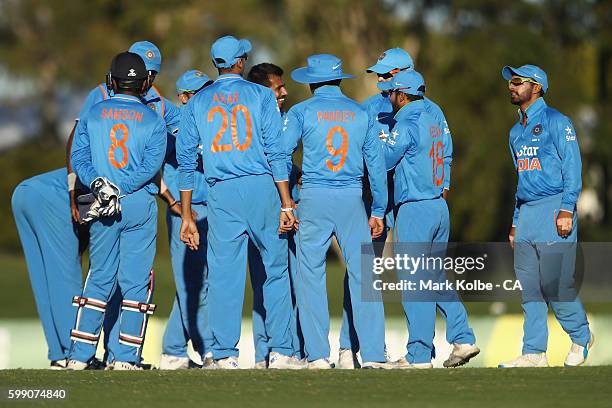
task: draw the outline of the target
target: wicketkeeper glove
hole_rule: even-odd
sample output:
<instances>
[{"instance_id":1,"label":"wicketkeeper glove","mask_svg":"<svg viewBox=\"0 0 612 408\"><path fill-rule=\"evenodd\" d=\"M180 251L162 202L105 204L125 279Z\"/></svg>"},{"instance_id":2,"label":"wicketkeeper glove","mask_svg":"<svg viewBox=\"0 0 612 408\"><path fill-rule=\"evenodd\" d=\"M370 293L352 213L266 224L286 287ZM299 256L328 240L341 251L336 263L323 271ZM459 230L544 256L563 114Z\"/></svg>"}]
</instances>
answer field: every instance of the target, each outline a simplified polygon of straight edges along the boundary
<instances>
[{"instance_id":1,"label":"wicketkeeper glove","mask_svg":"<svg viewBox=\"0 0 612 408\"><path fill-rule=\"evenodd\" d=\"M120 195L120 191L118 187L104 177L98 177L91 183L90 188L97 201L99 202L99 209L97 209L99 216L104 217L112 216L120 213L121 209L119 199ZM95 205L95 202L92 206L92 209Z\"/></svg>"}]
</instances>

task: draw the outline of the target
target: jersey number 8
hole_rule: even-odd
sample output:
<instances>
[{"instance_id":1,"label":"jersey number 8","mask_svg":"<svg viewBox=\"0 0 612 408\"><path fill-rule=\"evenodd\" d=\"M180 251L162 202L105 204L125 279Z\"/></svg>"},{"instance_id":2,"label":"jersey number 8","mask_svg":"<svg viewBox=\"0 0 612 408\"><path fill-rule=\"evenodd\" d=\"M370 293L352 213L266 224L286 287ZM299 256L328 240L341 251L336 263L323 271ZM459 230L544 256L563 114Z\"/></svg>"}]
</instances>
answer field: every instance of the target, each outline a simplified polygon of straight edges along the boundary
<instances>
[{"instance_id":1,"label":"jersey number 8","mask_svg":"<svg viewBox=\"0 0 612 408\"><path fill-rule=\"evenodd\" d=\"M111 129L110 133L111 145L108 152L108 158L111 164L116 168L121 169L127 165L128 161L128 150L125 144L128 138L129 131L126 125L121 123L119 123L114 125ZM121 162L117 162L115 155L116 148L120 148L123 158ZM117 140L116 135L119 130L123 136L121 139Z\"/></svg>"},{"instance_id":2,"label":"jersey number 8","mask_svg":"<svg viewBox=\"0 0 612 408\"><path fill-rule=\"evenodd\" d=\"M252 138L252 123L248 109L243 105L237 105L232 109L230 126L231 128L231 136L233 144L239 151L246 151L250 146ZM220 114L222 117L222 122L221 127L214 138L210 149L212 153L230 151L232 150L232 144L218 144L228 128L228 116L225 110L220 106L214 106L209 112L207 118L208 122L212 122L216 114ZM244 143L241 144L238 140L237 129L237 116L238 112L242 112L246 123L246 137Z\"/></svg>"}]
</instances>

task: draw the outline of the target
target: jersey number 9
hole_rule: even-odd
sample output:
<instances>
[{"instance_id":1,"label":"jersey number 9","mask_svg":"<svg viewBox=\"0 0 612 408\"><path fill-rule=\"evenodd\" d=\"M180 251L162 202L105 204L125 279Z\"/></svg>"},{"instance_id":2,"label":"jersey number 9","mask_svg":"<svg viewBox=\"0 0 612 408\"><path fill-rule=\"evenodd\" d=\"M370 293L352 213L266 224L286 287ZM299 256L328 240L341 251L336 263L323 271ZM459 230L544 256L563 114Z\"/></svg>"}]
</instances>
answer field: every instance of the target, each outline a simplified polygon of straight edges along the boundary
<instances>
[{"instance_id":1,"label":"jersey number 9","mask_svg":"<svg viewBox=\"0 0 612 408\"><path fill-rule=\"evenodd\" d=\"M243 105L238 104L232 109L230 126L231 130L231 136L233 144L239 151L246 151L250 146L252 138L252 123L248 109ZM225 110L220 106L214 106L209 112L207 118L208 122L212 122L216 114L220 114L222 117L222 122L221 127L214 138L210 149L212 153L230 151L232 150L232 144L218 144L228 128L228 116ZM242 113L244 117L246 125L246 137L244 143L241 144L238 139L237 130L237 119L238 111Z\"/></svg>"},{"instance_id":2,"label":"jersey number 9","mask_svg":"<svg viewBox=\"0 0 612 408\"><path fill-rule=\"evenodd\" d=\"M128 161L128 150L125 144L128 138L129 131L126 125L121 123L119 123L114 125L111 129L110 133L111 145L108 152L108 158L111 164L116 168L121 169L127 165ZM120 148L123 157L121 162L117 162L115 155L116 148ZM121 132L123 136L119 141L116 136L118 131L122 131Z\"/></svg>"},{"instance_id":3,"label":"jersey number 9","mask_svg":"<svg viewBox=\"0 0 612 408\"><path fill-rule=\"evenodd\" d=\"M343 167L345 163L348 150L348 135L344 128L340 126L335 126L327 133L326 146L328 151L333 157L340 156L340 160L337 164L333 164L332 160L328 159L326 162L327 167L333 172L337 172ZM339 133L342 137L342 143L339 148L335 148L333 144L333 137L335 133Z\"/></svg>"}]
</instances>

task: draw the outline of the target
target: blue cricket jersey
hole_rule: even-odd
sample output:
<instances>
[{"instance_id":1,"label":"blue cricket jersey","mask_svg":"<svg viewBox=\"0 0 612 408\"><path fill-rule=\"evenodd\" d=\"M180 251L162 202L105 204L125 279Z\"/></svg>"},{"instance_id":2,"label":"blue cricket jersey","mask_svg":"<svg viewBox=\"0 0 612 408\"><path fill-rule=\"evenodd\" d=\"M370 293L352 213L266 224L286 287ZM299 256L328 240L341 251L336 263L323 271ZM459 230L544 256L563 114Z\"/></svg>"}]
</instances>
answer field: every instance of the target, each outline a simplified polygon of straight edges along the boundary
<instances>
[{"instance_id":1,"label":"blue cricket jersey","mask_svg":"<svg viewBox=\"0 0 612 408\"><path fill-rule=\"evenodd\" d=\"M275 181L287 181L288 177L286 153L281 138L281 119L277 103L273 93L269 88L247 81L237 74L226 74L218 77L214 83L196 94L182 110L180 133L176 145L176 156L179 167L179 190L192 190L195 184L194 175L197 165L198 146L201 145L204 164L204 173L210 186L219 181L251 175L271 174Z\"/></svg>"},{"instance_id":2,"label":"blue cricket jersey","mask_svg":"<svg viewBox=\"0 0 612 408\"><path fill-rule=\"evenodd\" d=\"M417 100L406 105L395 114L396 123L392 130L398 136L388 140L384 145L386 164L389 170L395 168L394 184L395 192L395 204L399 205L405 202L425 200L438 198L442 195L444 187L445 173L444 159L448 141L440 127L439 121L427 112L424 100Z\"/></svg>"},{"instance_id":3,"label":"blue cricket jersey","mask_svg":"<svg viewBox=\"0 0 612 408\"><path fill-rule=\"evenodd\" d=\"M180 200L180 193L178 183L179 176L178 165L176 158L176 138L180 137L180 130L174 137L169 137L166 157L163 168L163 179L168 189L175 199ZM198 146L197 166L194 175L194 189L192 195L192 203L196 204L201 203L207 203L208 187L203 171L202 149ZM183 109L181 106L179 110Z\"/></svg>"},{"instance_id":4,"label":"blue cricket jersey","mask_svg":"<svg viewBox=\"0 0 612 408\"><path fill-rule=\"evenodd\" d=\"M394 140L398 134L393 132L395 121L393 109L387 93L381 92L365 100L363 104L371 117L375 118L374 126L379 137L384 143L390 140ZM453 149L451 132L442 109L434 102L425 96L424 100L425 110L436 119L443 133L448 140L445 141L447 147L445 151L444 162L444 189L450 189L451 171Z\"/></svg>"},{"instance_id":5,"label":"blue cricket jersey","mask_svg":"<svg viewBox=\"0 0 612 408\"><path fill-rule=\"evenodd\" d=\"M301 139L303 145L302 188L317 187L348 188L362 188L362 180L364 173L364 158L366 164L373 197L371 216L383 218L387 204L387 192L386 175L382 145L378 140L377 134L372 130L372 121L363 107L342 93L340 87L326 85L316 89L312 97L292 107L285 118L283 129L288 150L289 168L292 164L292 155Z\"/></svg>"},{"instance_id":6,"label":"blue cricket jersey","mask_svg":"<svg viewBox=\"0 0 612 408\"><path fill-rule=\"evenodd\" d=\"M180 109L167 99L163 97L159 91L155 86L151 86L144 98L142 98L142 102L161 115L166 123L168 134L176 134L180 121ZM78 119L85 117L90 108L94 105L104 100L109 99L109 93L106 84L99 84L97 87L91 90L81 108Z\"/></svg>"},{"instance_id":7,"label":"blue cricket jersey","mask_svg":"<svg viewBox=\"0 0 612 408\"><path fill-rule=\"evenodd\" d=\"M574 212L582 186L581 174L582 166L579 146L573 124L569 118L553 108L547 106L543 98L539 98L526 109L527 121L525 127L521 123L521 119L510 129L509 143L512 156L518 175L518 185L516 195L516 203L513 221L514 225L518 221L519 209L523 203L562 193L562 202L559 209Z\"/></svg>"},{"instance_id":8,"label":"blue cricket jersey","mask_svg":"<svg viewBox=\"0 0 612 408\"><path fill-rule=\"evenodd\" d=\"M150 194L157 194L158 190L152 180L161 167L166 149L166 126L161 116L154 112L141 102L140 98L123 94L118 94L91 107L85 117L80 118L74 138L71 158L74 170L83 184L89 187L96 177L105 177L118 186L122 195L130 194L144 187Z\"/></svg>"}]
</instances>

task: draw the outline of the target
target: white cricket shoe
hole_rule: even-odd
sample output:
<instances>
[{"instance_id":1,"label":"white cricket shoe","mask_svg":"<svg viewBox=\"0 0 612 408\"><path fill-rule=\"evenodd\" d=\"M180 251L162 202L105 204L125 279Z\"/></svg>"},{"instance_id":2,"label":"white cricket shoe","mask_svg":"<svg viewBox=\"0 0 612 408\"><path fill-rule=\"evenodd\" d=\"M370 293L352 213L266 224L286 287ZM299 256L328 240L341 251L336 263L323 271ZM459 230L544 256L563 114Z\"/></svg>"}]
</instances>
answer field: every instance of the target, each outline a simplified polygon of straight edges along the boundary
<instances>
[{"instance_id":1,"label":"white cricket shoe","mask_svg":"<svg viewBox=\"0 0 612 408\"><path fill-rule=\"evenodd\" d=\"M112 370L117 371L142 370L145 370L140 365L131 362L115 361Z\"/></svg>"},{"instance_id":2,"label":"white cricket shoe","mask_svg":"<svg viewBox=\"0 0 612 408\"><path fill-rule=\"evenodd\" d=\"M512 360L499 364L498 368L528 367L548 367L548 361L547 363L546 353L531 353L527 354L524 354Z\"/></svg>"},{"instance_id":3,"label":"white cricket shoe","mask_svg":"<svg viewBox=\"0 0 612 408\"><path fill-rule=\"evenodd\" d=\"M565 367L576 367L584 364L588 356L588 354L594 342L594 335L591 331L590 336L589 344L585 347L572 342L572 344L564 363Z\"/></svg>"},{"instance_id":4,"label":"white cricket shoe","mask_svg":"<svg viewBox=\"0 0 612 408\"><path fill-rule=\"evenodd\" d=\"M69 360L68 361L66 369L69 370L73 370L77 371L84 370L88 367L88 363L79 361L77 360L71 360L73 359Z\"/></svg>"},{"instance_id":5,"label":"white cricket shoe","mask_svg":"<svg viewBox=\"0 0 612 408\"><path fill-rule=\"evenodd\" d=\"M165 354L162 354L161 356L159 368L161 370L180 370L189 368L189 361L190 361L188 357L182 357Z\"/></svg>"},{"instance_id":6,"label":"white cricket shoe","mask_svg":"<svg viewBox=\"0 0 612 408\"><path fill-rule=\"evenodd\" d=\"M318 359L311 362L308 362L307 368L312 370L325 369L332 369L336 366L334 364L330 362L328 358L321 358L323 359Z\"/></svg>"},{"instance_id":7,"label":"white cricket shoe","mask_svg":"<svg viewBox=\"0 0 612 408\"><path fill-rule=\"evenodd\" d=\"M202 360L203 361L202 368L203 369L213 369L215 365L212 352L207 352L204 356Z\"/></svg>"},{"instance_id":8,"label":"white cricket shoe","mask_svg":"<svg viewBox=\"0 0 612 408\"><path fill-rule=\"evenodd\" d=\"M228 370L239 369L239 366L237 358L233 356L217 360L214 360L214 369L221 369Z\"/></svg>"},{"instance_id":9,"label":"white cricket shoe","mask_svg":"<svg viewBox=\"0 0 612 408\"><path fill-rule=\"evenodd\" d=\"M277 352L270 352L269 360L268 369L281 369L298 370L306 368L302 362L298 359L292 356L288 356L281 354Z\"/></svg>"},{"instance_id":10,"label":"white cricket shoe","mask_svg":"<svg viewBox=\"0 0 612 408\"><path fill-rule=\"evenodd\" d=\"M446 361L444 361L443 366L447 368L452 367L458 367L463 365L467 363L470 359L474 357L480 353L480 349L476 345L472 344L463 344L453 343L453 350Z\"/></svg>"},{"instance_id":11,"label":"white cricket shoe","mask_svg":"<svg viewBox=\"0 0 612 408\"><path fill-rule=\"evenodd\" d=\"M255 363L253 368L257 370L259 370L268 369L266 360L262 360Z\"/></svg>"},{"instance_id":12,"label":"white cricket shoe","mask_svg":"<svg viewBox=\"0 0 612 408\"><path fill-rule=\"evenodd\" d=\"M339 356L338 361L337 368L342 369L357 369L361 367L356 353L353 353L351 349L339 349Z\"/></svg>"},{"instance_id":13,"label":"white cricket shoe","mask_svg":"<svg viewBox=\"0 0 612 408\"><path fill-rule=\"evenodd\" d=\"M395 369L428 369L433 368L433 364L431 363L410 363L405 359L407 358L403 357L393 363Z\"/></svg>"},{"instance_id":14,"label":"white cricket shoe","mask_svg":"<svg viewBox=\"0 0 612 408\"><path fill-rule=\"evenodd\" d=\"M64 359L60 360L54 360L50 361L50 365L49 369L52 370L65 370L67 367L68 362L67 359Z\"/></svg>"},{"instance_id":15,"label":"white cricket shoe","mask_svg":"<svg viewBox=\"0 0 612 408\"><path fill-rule=\"evenodd\" d=\"M384 362L365 362L361 365L361 369L391 369L395 368L395 364L391 362L386 361Z\"/></svg>"}]
</instances>

